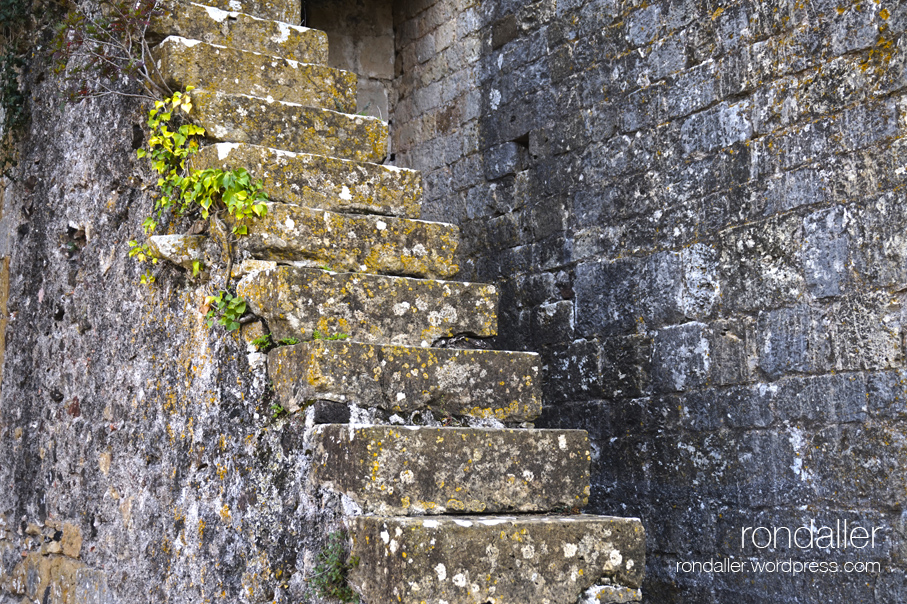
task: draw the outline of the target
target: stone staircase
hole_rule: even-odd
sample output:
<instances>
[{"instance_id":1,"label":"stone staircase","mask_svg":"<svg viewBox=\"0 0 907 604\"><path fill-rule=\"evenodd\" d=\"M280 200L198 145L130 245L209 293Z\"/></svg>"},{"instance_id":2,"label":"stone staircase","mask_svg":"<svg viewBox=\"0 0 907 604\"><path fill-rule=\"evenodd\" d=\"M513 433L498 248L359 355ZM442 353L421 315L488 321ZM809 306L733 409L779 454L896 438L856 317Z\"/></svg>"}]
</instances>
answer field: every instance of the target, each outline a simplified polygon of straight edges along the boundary
<instances>
[{"instance_id":1,"label":"stone staircase","mask_svg":"<svg viewBox=\"0 0 907 604\"><path fill-rule=\"evenodd\" d=\"M267 324L275 340L294 336L303 343L274 349L268 357L269 373L281 402L291 412L309 412L314 455L312 481L345 497L359 513L347 518L352 551L361 560L348 578L367 604L562 604L639 601L644 567L644 534L639 520L578 514L589 496L590 446L585 431L533 429L530 423L541 411L539 355L528 353L452 348L457 336L486 337L497 333L497 292L492 285L444 281L458 272L452 260L459 240L456 226L419 220L421 185L419 173L381 164L387 145L387 124L355 114L356 75L327 67L327 35L289 24L299 22L298 0L209 0L211 7L171 0L152 30L162 76L176 89L194 85L192 117L216 142L196 155L194 167L246 168L263 183L271 199L266 217L252 222L237 246L237 292ZM172 236L156 239L162 254L185 266L198 238L175 242ZM312 339L344 333L348 339Z\"/></svg>"}]
</instances>

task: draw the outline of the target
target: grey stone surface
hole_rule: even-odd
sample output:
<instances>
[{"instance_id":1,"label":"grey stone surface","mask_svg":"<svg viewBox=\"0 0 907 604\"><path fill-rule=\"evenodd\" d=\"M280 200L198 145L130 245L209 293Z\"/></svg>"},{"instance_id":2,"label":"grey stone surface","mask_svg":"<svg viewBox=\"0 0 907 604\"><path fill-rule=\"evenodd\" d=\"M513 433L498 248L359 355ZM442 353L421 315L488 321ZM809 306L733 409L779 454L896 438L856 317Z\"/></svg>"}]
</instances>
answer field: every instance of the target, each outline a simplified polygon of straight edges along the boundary
<instances>
[{"instance_id":1,"label":"grey stone surface","mask_svg":"<svg viewBox=\"0 0 907 604\"><path fill-rule=\"evenodd\" d=\"M261 179L264 190L271 200L342 212L390 215L418 219L421 212L422 181L419 172L371 163L348 161L320 155L298 154L253 145L221 143L202 148L193 158L193 168L246 169L254 179Z\"/></svg>"},{"instance_id":2,"label":"grey stone surface","mask_svg":"<svg viewBox=\"0 0 907 604\"><path fill-rule=\"evenodd\" d=\"M367 513L386 515L415 515L547 512L582 508L587 502L590 459L587 434L583 431L376 426L329 424L316 427L314 437L313 478L324 487L347 495Z\"/></svg>"},{"instance_id":3,"label":"grey stone surface","mask_svg":"<svg viewBox=\"0 0 907 604\"><path fill-rule=\"evenodd\" d=\"M215 44L283 57L305 63L326 64L328 56L328 41L325 33L314 29L299 27L298 22L288 23L259 18L239 12L232 8L224 10L213 7L212 3L204 4L188 2L181 0L170 0L159 3L159 12L149 28L149 37L151 41L173 35L200 40L210 44Z\"/></svg>"},{"instance_id":4,"label":"grey stone surface","mask_svg":"<svg viewBox=\"0 0 907 604\"><path fill-rule=\"evenodd\" d=\"M455 43L466 64L417 58L451 12L472 8L472 2L441 0L395 7L401 68L396 79L402 94L393 118L406 124L392 133L399 164L426 171L425 215L459 224L464 235L457 260L465 279L499 279L502 295L499 346L539 351L546 367L546 408L538 425L589 429L600 460L594 468L590 510L633 510L650 528L646 603L761 601L769 591L779 602L900 601L905 585L892 578L901 558L887 560L871 579L762 576L752 583L728 575L673 572L674 562L736 554L735 548L716 540L715 526L758 517L777 522L795 505L828 515L872 512L901 548L905 540L898 513L886 508L902 481L890 471L901 445L893 432L904 415L902 303L907 277L904 203L904 7L896 1L867 6L748 1L710 5L694 1L625 2L581 0L480 5L477 19L463 11ZM453 130L433 129L443 111L470 103L468 87L438 103L434 91L465 81L480 92L480 115L459 111ZM529 144L517 171L501 158L524 140Z\"/></svg>"},{"instance_id":5,"label":"grey stone surface","mask_svg":"<svg viewBox=\"0 0 907 604\"><path fill-rule=\"evenodd\" d=\"M314 400L328 400L365 407L379 407L389 412L409 413L425 409L431 410L438 418L460 417L491 418L503 421L522 422L534 420L541 413L541 368L537 354L500 351L429 348L363 344L356 342L318 340L292 346L280 347L270 353L268 367L273 386L283 405L293 412Z\"/></svg>"},{"instance_id":6,"label":"grey stone surface","mask_svg":"<svg viewBox=\"0 0 907 604\"><path fill-rule=\"evenodd\" d=\"M351 551L360 558L360 565L351 572L351 581L369 601L414 603L445 600L451 604L494 601L506 604L533 602L576 602L585 590L608 579L612 585L634 588L639 586L644 558L644 531L638 520L587 516L548 516L441 518L384 517L362 516L351 521L357 536Z\"/></svg>"},{"instance_id":7,"label":"grey stone surface","mask_svg":"<svg viewBox=\"0 0 907 604\"><path fill-rule=\"evenodd\" d=\"M455 275L459 268L452 262L459 242L459 229L455 225L383 216L346 214L284 203L266 202L266 215L245 221L247 233L236 241L235 248L255 259L275 261L291 261L313 267L322 267L339 272L379 273L434 278L446 278Z\"/></svg>"},{"instance_id":8,"label":"grey stone surface","mask_svg":"<svg viewBox=\"0 0 907 604\"><path fill-rule=\"evenodd\" d=\"M237 291L250 305L254 312L266 320L275 340L286 338L311 339L316 329L325 337L344 334L356 341L367 343L385 343L408 346L430 346L440 339L463 334L485 337L496 334L498 293L493 285L414 279L358 273L334 273L323 270L274 265L269 269L246 276L237 284Z\"/></svg>"}]
</instances>

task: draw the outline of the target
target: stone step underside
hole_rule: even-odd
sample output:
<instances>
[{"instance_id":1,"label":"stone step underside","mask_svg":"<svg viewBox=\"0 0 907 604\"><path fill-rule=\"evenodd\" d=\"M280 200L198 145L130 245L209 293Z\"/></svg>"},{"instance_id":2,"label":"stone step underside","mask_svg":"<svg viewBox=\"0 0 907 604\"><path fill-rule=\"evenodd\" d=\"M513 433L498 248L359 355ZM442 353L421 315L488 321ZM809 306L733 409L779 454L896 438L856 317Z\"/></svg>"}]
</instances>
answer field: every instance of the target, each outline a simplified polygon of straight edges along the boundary
<instances>
[{"instance_id":1,"label":"stone step underside","mask_svg":"<svg viewBox=\"0 0 907 604\"><path fill-rule=\"evenodd\" d=\"M227 11L237 11L263 19L274 20L297 25L301 23L301 3L297 0L205 0L204 4Z\"/></svg>"},{"instance_id":2,"label":"stone step underside","mask_svg":"<svg viewBox=\"0 0 907 604\"><path fill-rule=\"evenodd\" d=\"M540 356L532 353L411 347L367 344L355 342L317 340L296 345L277 348L269 354L268 367L270 377L282 405L292 411L315 399L356 404L361 407L378 407L389 412L405 413L429 408L436 417L465 416L519 422L533 421L541 412L540 373Z\"/></svg>"},{"instance_id":3,"label":"stone step underside","mask_svg":"<svg viewBox=\"0 0 907 604\"><path fill-rule=\"evenodd\" d=\"M206 129L208 136L218 142L247 143L302 153L309 153L365 162L380 162L386 154L388 128L386 123L376 118L340 113L333 111L239 94L231 94L201 90L191 92L194 106L190 115L194 121Z\"/></svg>"},{"instance_id":4,"label":"stone step underside","mask_svg":"<svg viewBox=\"0 0 907 604\"><path fill-rule=\"evenodd\" d=\"M459 240L459 230L455 225L382 216L345 214L281 203L268 203L266 216L247 221L248 233L239 239L236 249L248 252L252 257L263 260L278 260L300 262L305 266L325 267L333 271L351 271L435 278L453 277L459 268L452 262Z\"/></svg>"},{"instance_id":5,"label":"stone step underside","mask_svg":"<svg viewBox=\"0 0 907 604\"><path fill-rule=\"evenodd\" d=\"M152 51L159 70L170 89L179 90L192 87L262 97L347 113L355 112L356 105L356 74L320 65L303 63L270 55L216 45L171 35Z\"/></svg>"},{"instance_id":6,"label":"stone step underside","mask_svg":"<svg viewBox=\"0 0 907 604\"><path fill-rule=\"evenodd\" d=\"M374 426L362 427L346 424L325 424L315 427L314 479L323 486L348 496L367 513L390 515L465 513L540 512L580 508L586 504L589 493L590 450L587 432L580 430L547 430Z\"/></svg>"},{"instance_id":7,"label":"stone step underside","mask_svg":"<svg viewBox=\"0 0 907 604\"><path fill-rule=\"evenodd\" d=\"M147 36L154 45L168 36L179 36L214 44L282 57L310 64L326 64L328 57L328 39L324 32L279 21L259 18L232 10L228 11L209 6L177 0L169 0L159 5L160 16L153 19Z\"/></svg>"},{"instance_id":8,"label":"stone step underside","mask_svg":"<svg viewBox=\"0 0 907 604\"><path fill-rule=\"evenodd\" d=\"M193 159L193 168L247 169L255 179L261 179L270 199L310 207L342 212L390 215L418 219L421 212L422 180L418 171L371 163L349 161L321 155L299 154L248 144L219 143L205 147Z\"/></svg>"},{"instance_id":9,"label":"stone step underside","mask_svg":"<svg viewBox=\"0 0 907 604\"><path fill-rule=\"evenodd\" d=\"M600 588L605 585L639 598L644 566L644 530L638 519L578 515L574 516L553 516L434 518L359 516L348 520L352 541L352 553L361 561L349 574L350 581L367 602L413 604L576 604L583 594L606 593Z\"/></svg>"},{"instance_id":10,"label":"stone step underside","mask_svg":"<svg viewBox=\"0 0 907 604\"><path fill-rule=\"evenodd\" d=\"M275 340L293 336L301 340L312 339L314 329L326 336L341 333L347 334L354 341L412 346L429 346L438 339L466 333L482 337L496 335L498 293L493 285L405 278L357 273L333 273L321 270L277 265L272 269L245 276L237 285L238 294L248 302L253 312L266 320Z\"/></svg>"}]
</instances>

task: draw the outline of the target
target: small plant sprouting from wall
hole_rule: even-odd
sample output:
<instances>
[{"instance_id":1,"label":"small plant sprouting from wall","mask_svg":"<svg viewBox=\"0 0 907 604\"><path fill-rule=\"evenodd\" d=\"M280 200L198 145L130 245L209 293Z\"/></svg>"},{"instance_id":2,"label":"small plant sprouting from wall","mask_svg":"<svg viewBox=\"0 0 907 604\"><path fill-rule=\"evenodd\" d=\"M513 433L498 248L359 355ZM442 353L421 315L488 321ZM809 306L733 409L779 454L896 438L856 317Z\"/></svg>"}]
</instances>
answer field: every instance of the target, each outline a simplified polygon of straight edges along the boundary
<instances>
[{"instance_id":1,"label":"small plant sprouting from wall","mask_svg":"<svg viewBox=\"0 0 907 604\"><path fill-rule=\"evenodd\" d=\"M191 86L184 92L176 92L163 100L155 101L154 108L149 111L147 123L151 131L148 146L137 151L138 158L148 157L159 176L157 184L161 192L154 205L153 214L142 221L146 235L153 234L164 214L169 212L178 216L198 214L203 218L221 221L228 216L232 225L230 231L223 229L228 246L232 247L230 237L248 234L247 218L265 216L267 198L260 181L253 181L245 169L228 170L212 169L199 170L191 168L191 158L199 149L198 137L205 135L205 128L189 123L181 123L180 113L187 114L192 110ZM232 331L240 328L240 319L246 309L246 303L228 290L231 267L228 263L224 289L206 298L206 321L209 327L217 323ZM132 240L130 254L141 261L148 260L155 261L147 244ZM149 284L154 282L154 277L146 272L140 281ZM200 260L193 264L193 276L199 274Z\"/></svg>"},{"instance_id":2,"label":"small plant sprouting from wall","mask_svg":"<svg viewBox=\"0 0 907 604\"><path fill-rule=\"evenodd\" d=\"M86 98L113 95L133 95L157 101L171 93L161 78L156 77L156 68L145 35L153 17L157 15L158 0L103 0L98 7L97 14L87 14L72 0L68 0L69 11L58 29L52 45L56 73L61 77L65 96L72 103ZM132 83L138 83L142 89L136 92Z\"/></svg>"},{"instance_id":3,"label":"small plant sprouting from wall","mask_svg":"<svg viewBox=\"0 0 907 604\"><path fill-rule=\"evenodd\" d=\"M328 535L327 543L318 556L313 575L306 579L316 596L327 598L334 598L346 603L353 602L359 602L359 596L353 590L348 582L347 577L348 571L359 565L359 558L355 556L349 556L347 544L348 538L346 531L336 531Z\"/></svg>"}]
</instances>

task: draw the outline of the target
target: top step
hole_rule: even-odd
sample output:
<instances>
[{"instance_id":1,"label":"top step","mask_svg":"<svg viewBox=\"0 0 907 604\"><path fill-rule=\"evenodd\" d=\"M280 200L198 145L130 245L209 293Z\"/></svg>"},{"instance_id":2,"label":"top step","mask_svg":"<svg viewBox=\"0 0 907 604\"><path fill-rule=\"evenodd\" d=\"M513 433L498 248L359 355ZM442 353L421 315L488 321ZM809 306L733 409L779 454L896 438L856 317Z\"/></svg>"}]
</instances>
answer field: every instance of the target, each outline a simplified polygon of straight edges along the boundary
<instances>
[{"instance_id":1,"label":"top step","mask_svg":"<svg viewBox=\"0 0 907 604\"><path fill-rule=\"evenodd\" d=\"M170 0L162 3L159 9L161 14L153 20L149 28L149 38L154 45L169 36L178 36L214 44L286 58L303 63L325 65L328 58L328 38L324 32L283 22L258 18L241 12L227 11L210 6L176 0Z\"/></svg>"},{"instance_id":2,"label":"top step","mask_svg":"<svg viewBox=\"0 0 907 604\"><path fill-rule=\"evenodd\" d=\"M223 10L239 12L263 19L268 19L296 25L301 23L301 2L297 0L207 0L202 4ZM181 0L168 0L168 3L178 2Z\"/></svg>"}]
</instances>

